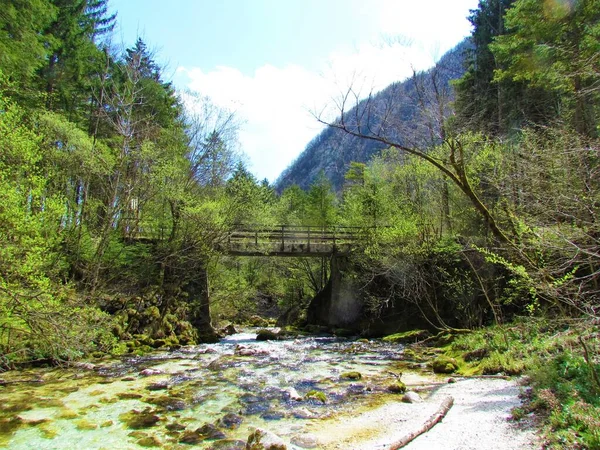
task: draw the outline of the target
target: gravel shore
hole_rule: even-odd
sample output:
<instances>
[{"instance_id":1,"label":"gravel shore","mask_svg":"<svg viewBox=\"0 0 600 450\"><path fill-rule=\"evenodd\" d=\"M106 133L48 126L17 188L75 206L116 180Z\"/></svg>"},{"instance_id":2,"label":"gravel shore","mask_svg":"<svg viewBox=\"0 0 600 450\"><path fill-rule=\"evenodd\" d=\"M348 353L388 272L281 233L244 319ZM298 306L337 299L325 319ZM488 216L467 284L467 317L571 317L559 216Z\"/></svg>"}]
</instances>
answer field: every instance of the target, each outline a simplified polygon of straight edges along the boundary
<instances>
[{"instance_id":1,"label":"gravel shore","mask_svg":"<svg viewBox=\"0 0 600 450\"><path fill-rule=\"evenodd\" d=\"M521 389L516 379L458 379L455 383L445 384L438 388L422 403L409 404L398 402L388 403L381 407L355 416L347 417L334 423L329 423L311 431L320 444L319 448L330 450L336 449L353 450L387 450L395 448L393 444L420 427L439 407L442 401L449 396L454 397L454 404L442 421L403 448L410 450L465 450L476 449L495 450L540 449L541 445L533 430L509 421L511 409L521 404L519 394Z\"/></svg>"},{"instance_id":2,"label":"gravel shore","mask_svg":"<svg viewBox=\"0 0 600 450\"><path fill-rule=\"evenodd\" d=\"M521 425L509 421L511 410L521 404L519 397L520 388L515 380L493 379L467 379L443 386L432 396L451 395L454 399L454 404L444 419L429 431L418 437L403 449L410 450L454 449L467 450L475 449L500 450L540 449L541 445L532 429L526 429Z\"/></svg>"}]
</instances>

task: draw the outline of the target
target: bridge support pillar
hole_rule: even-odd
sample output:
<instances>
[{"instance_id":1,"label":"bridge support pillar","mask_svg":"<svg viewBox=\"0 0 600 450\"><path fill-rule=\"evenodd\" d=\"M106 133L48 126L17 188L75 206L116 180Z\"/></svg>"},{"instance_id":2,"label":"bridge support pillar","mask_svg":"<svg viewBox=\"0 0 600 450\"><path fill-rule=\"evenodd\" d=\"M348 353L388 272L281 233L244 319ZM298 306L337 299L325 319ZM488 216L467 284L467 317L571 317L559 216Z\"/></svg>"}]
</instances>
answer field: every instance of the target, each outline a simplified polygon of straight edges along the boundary
<instances>
[{"instance_id":1,"label":"bridge support pillar","mask_svg":"<svg viewBox=\"0 0 600 450\"><path fill-rule=\"evenodd\" d=\"M331 259L331 268L329 280L325 288L314 297L309 306L307 313L307 319L310 324L323 325L332 328L342 328L357 329L360 321L363 307L362 301L357 297L355 287L351 281L344 276L344 271L348 266L348 259L347 257L334 254Z\"/></svg>"},{"instance_id":2,"label":"bridge support pillar","mask_svg":"<svg viewBox=\"0 0 600 450\"><path fill-rule=\"evenodd\" d=\"M208 273L206 267L202 266L197 272L195 277L189 282L185 289L189 297L189 322L197 331L200 342L214 342L219 339L211 323L209 287Z\"/></svg>"}]
</instances>

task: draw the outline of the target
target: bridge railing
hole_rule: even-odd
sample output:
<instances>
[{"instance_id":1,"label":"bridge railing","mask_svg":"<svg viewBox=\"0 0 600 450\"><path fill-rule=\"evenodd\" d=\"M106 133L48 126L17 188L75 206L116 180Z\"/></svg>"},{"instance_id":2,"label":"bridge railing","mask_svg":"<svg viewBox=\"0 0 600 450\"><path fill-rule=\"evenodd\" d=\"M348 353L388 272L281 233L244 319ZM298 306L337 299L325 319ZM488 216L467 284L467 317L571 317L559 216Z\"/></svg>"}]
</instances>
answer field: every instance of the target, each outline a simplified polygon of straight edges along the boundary
<instances>
[{"instance_id":1,"label":"bridge railing","mask_svg":"<svg viewBox=\"0 0 600 450\"><path fill-rule=\"evenodd\" d=\"M287 254L326 254L342 249L347 249L352 244L361 241L364 229L360 227L342 227L338 226L332 227L306 226L281 225L269 227L249 225L242 225L230 231L227 238L228 249L234 253L253 253L261 250L265 252Z\"/></svg>"}]
</instances>

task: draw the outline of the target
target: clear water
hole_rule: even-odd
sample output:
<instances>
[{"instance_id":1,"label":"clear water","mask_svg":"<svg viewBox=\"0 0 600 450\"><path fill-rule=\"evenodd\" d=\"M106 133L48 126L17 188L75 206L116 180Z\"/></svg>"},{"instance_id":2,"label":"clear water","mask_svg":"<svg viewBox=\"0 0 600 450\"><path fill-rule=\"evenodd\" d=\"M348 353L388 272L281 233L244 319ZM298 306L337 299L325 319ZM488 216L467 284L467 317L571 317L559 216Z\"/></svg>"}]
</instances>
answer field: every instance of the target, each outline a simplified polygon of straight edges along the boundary
<instances>
[{"instance_id":1,"label":"clear water","mask_svg":"<svg viewBox=\"0 0 600 450\"><path fill-rule=\"evenodd\" d=\"M375 340L366 342L332 338L300 338L295 340L258 342L254 333L240 333L224 339L220 343L194 346L171 352L157 352L144 356L99 363L93 368L43 369L1 374L6 384L0 387L0 447L14 449L133 449L151 446L159 448L189 448L182 440L183 436L207 423L219 426L228 439L245 440L256 427L270 430L289 442L304 433L309 423L347 412L372 407L387 399L386 387L395 379L394 366L402 351L402 347ZM219 420L231 412L242 420L236 429L226 428ZM305 397L310 390L325 393L326 402ZM347 380L340 375L350 371L361 372L361 380ZM210 448L216 441L208 440L196 443L196 448ZM303 400L289 399L289 389L294 388ZM149 419L140 423L127 422L132 417ZM158 373L148 376L141 375L146 368ZM255 354L241 356L239 352Z\"/></svg>"}]
</instances>

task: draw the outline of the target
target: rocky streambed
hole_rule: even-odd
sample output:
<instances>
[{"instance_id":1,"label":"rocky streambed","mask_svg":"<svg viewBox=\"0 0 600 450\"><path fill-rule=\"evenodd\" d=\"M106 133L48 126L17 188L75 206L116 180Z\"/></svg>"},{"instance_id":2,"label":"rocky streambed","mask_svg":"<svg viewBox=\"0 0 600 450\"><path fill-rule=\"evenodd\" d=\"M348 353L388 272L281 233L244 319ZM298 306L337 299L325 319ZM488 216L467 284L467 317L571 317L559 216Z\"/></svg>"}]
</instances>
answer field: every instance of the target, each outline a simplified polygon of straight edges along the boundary
<instances>
[{"instance_id":1,"label":"rocky streambed","mask_svg":"<svg viewBox=\"0 0 600 450\"><path fill-rule=\"evenodd\" d=\"M243 449L256 428L271 431L281 438L289 448L320 448L327 425L392 402L400 402L401 395L402 346L375 340L358 340L327 337L307 337L278 341L256 342L256 334L249 332L232 335L218 343L186 347L175 351L158 351L142 357L125 357L121 359L79 364L75 367L31 370L5 373L0 376L0 447L15 449L61 449L70 448L103 449L172 448Z\"/></svg>"}]
</instances>

